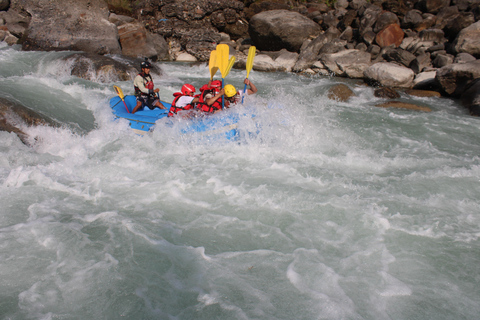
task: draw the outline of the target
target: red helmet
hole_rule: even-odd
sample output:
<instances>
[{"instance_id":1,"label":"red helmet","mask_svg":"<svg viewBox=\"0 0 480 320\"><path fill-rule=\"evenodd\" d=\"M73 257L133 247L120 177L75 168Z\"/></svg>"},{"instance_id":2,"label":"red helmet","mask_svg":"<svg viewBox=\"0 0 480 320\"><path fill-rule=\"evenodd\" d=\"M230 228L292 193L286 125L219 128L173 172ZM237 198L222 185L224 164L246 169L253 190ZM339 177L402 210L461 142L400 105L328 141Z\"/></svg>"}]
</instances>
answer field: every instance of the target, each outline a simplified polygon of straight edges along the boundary
<instances>
[{"instance_id":1,"label":"red helmet","mask_svg":"<svg viewBox=\"0 0 480 320\"><path fill-rule=\"evenodd\" d=\"M214 88L218 88L222 86L222 82L219 80L215 80L211 82L210 86Z\"/></svg>"},{"instance_id":2,"label":"red helmet","mask_svg":"<svg viewBox=\"0 0 480 320\"><path fill-rule=\"evenodd\" d=\"M190 84L184 84L181 89L182 94L184 95L188 95L193 94L196 90L194 86Z\"/></svg>"}]
</instances>

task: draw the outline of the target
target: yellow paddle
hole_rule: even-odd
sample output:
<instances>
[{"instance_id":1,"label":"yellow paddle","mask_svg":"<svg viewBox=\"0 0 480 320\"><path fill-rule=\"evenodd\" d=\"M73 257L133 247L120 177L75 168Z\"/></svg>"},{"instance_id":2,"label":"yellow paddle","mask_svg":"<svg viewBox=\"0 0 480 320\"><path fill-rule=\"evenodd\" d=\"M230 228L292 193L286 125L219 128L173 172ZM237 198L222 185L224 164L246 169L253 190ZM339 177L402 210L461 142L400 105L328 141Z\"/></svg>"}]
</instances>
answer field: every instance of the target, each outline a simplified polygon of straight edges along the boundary
<instances>
[{"instance_id":1,"label":"yellow paddle","mask_svg":"<svg viewBox=\"0 0 480 320\"><path fill-rule=\"evenodd\" d=\"M248 57L247 58L246 69L247 73L246 78L248 79L250 71L251 71L253 67L253 63L256 51L256 47L255 46L251 46L249 49ZM247 84L245 84L244 89L244 94L242 97L242 104L243 102L247 88Z\"/></svg>"},{"instance_id":2,"label":"yellow paddle","mask_svg":"<svg viewBox=\"0 0 480 320\"><path fill-rule=\"evenodd\" d=\"M212 50L210 56L209 62L210 78L212 82L214 76L218 70L217 59L217 54L216 50Z\"/></svg>"},{"instance_id":3,"label":"yellow paddle","mask_svg":"<svg viewBox=\"0 0 480 320\"><path fill-rule=\"evenodd\" d=\"M227 74L228 74L229 56L229 46L226 44L220 44L216 46L217 58L217 65L222 75L222 89L224 86L224 80ZM222 99L222 110L224 107L224 99Z\"/></svg>"},{"instance_id":4,"label":"yellow paddle","mask_svg":"<svg viewBox=\"0 0 480 320\"><path fill-rule=\"evenodd\" d=\"M235 56L233 56L229 59L228 63L227 68L225 75L225 77L228 75L234 64L235 60Z\"/></svg>"},{"instance_id":5,"label":"yellow paddle","mask_svg":"<svg viewBox=\"0 0 480 320\"><path fill-rule=\"evenodd\" d=\"M131 112L129 110L124 99L124 95L123 92L121 88L115 85L113 87L117 94L123 102L126 108L128 114L129 113Z\"/></svg>"},{"instance_id":6,"label":"yellow paddle","mask_svg":"<svg viewBox=\"0 0 480 320\"><path fill-rule=\"evenodd\" d=\"M226 77L229 60L229 46L226 44L218 44L216 48L216 55L217 65L222 75L222 79Z\"/></svg>"}]
</instances>

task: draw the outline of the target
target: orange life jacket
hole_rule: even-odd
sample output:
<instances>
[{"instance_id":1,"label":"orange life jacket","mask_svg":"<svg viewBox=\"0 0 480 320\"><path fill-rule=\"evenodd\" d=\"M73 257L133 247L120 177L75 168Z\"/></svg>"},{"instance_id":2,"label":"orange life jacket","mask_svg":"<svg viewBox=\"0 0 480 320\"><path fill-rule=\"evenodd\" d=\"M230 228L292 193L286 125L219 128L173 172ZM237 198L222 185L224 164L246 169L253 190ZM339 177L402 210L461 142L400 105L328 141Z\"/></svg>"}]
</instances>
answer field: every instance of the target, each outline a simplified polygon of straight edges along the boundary
<instances>
[{"instance_id":1,"label":"orange life jacket","mask_svg":"<svg viewBox=\"0 0 480 320\"><path fill-rule=\"evenodd\" d=\"M222 101L223 97L217 99L210 107L206 102L205 96L210 93L214 95L218 93L218 91L213 88L209 88L204 86L203 87L199 89L202 91L201 96L200 94L198 105L197 103L197 108L204 112L211 113L222 109Z\"/></svg>"},{"instance_id":2,"label":"orange life jacket","mask_svg":"<svg viewBox=\"0 0 480 320\"><path fill-rule=\"evenodd\" d=\"M194 106L193 104L189 104L184 107L175 106L179 98L183 96L186 96L181 93L182 92L177 92L172 95L175 97L171 104L171 106L169 110L168 117L170 117L174 116L178 112L182 110L189 110L195 107Z\"/></svg>"}]
</instances>

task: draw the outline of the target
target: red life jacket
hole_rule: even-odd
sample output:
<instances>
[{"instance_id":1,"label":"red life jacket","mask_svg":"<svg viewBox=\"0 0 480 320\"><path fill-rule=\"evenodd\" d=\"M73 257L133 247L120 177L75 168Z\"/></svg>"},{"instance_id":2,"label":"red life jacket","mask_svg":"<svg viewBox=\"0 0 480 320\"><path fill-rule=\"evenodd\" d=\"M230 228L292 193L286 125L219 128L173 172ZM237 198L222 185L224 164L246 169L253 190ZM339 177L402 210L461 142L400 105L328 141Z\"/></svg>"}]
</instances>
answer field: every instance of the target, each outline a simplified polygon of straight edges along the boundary
<instances>
[{"instance_id":1,"label":"red life jacket","mask_svg":"<svg viewBox=\"0 0 480 320\"><path fill-rule=\"evenodd\" d=\"M199 103L197 104L197 108L204 112L211 113L222 109L222 98L217 99L211 106L208 105L205 100L205 96L210 93L211 94L215 95L219 92L213 88L211 89L202 87L200 89L202 92L199 98Z\"/></svg>"},{"instance_id":2,"label":"red life jacket","mask_svg":"<svg viewBox=\"0 0 480 320\"><path fill-rule=\"evenodd\" d=\"M144 85L151 93L147 93L149 94L144 93L136 86L134 86L135 92L135 96L139 96L142 95L148 97L152 95L154 95L153 92L154 87L153 80L150 74L146 74L142 72L137 75L142 76Z\"/></svg>"},{"instance_id":3,"label":"red life jacket","mask_svg":"<svg viewBox=\"0 0 480 320\"><path fill-rule=\"evenodd\" d=\"M182 110L189 110L195 107L194 106L193 104L189 104L184 107L175 106L179 98L183 96L184 96L181 92L177 92L172 95L175 97L171 104L171 106L169 110L168 117L172 117L174 115L178 112Z\"/></svg>"}]
</instances>

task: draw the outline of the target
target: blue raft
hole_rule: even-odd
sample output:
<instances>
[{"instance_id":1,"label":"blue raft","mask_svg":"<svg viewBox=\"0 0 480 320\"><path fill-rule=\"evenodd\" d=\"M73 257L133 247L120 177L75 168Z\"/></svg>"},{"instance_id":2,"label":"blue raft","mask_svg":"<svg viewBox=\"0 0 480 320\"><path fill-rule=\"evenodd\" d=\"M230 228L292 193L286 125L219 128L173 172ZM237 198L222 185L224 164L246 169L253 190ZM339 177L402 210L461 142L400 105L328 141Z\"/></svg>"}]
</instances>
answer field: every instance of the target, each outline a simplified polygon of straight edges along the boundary
<instances>
[{"instance_id":1,"label":"blue raft","mask_svg":"<svg viewBox=\"0 0 480 320\"><path fill-rule=\"evenodd\" d=\"M136 133L142 135L154 129L155 125L158 121L167 121L167 117L171 104L166 102L160 101L167 109L156 108L153 110L146 108L133 114L131 112L136 104L136 98L132 95L128 95L123 98L130 112L127 112L125 105L118 95L110 99L110 106L114 115L118 118L128 119L130 128ZM211 115L207 115L200 113L201 117L191 119L186 128L181 130L181 134L192 134L209 139L222 139L235 140L238 138L237 123L239 119L237 115L233 114Z\"/></svg>"}]
</instances>

